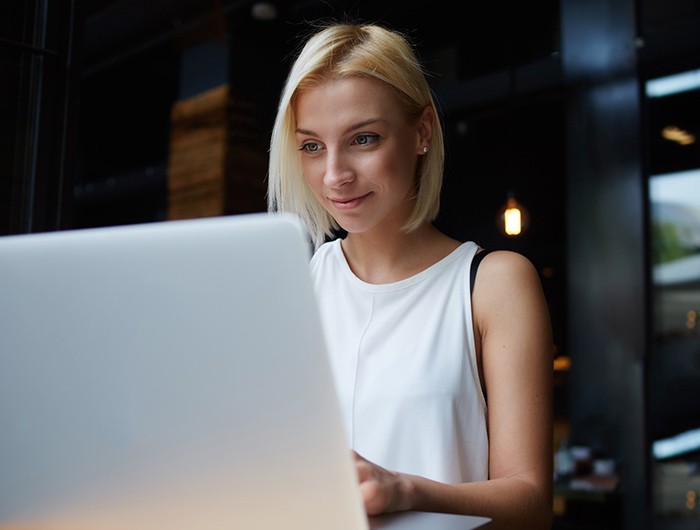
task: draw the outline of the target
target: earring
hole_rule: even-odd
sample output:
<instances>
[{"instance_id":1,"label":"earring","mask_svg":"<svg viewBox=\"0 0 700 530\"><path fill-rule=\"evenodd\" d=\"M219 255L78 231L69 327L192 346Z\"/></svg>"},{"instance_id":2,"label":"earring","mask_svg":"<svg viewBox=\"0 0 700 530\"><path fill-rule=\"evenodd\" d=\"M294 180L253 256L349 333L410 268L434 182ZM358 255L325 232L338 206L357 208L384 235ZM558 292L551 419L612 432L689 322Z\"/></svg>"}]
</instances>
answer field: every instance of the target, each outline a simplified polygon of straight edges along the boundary
<instances>
[{"instance_id":1,"label":"earring","mask_svg":"<svg viewBox=\"0 0 700 530\"><path fill-rule=\"evenodd\" d=\"M427 153L429 150L428 146L424 146L423 149L423 153L426 154L427 154Z\"/></svg>"}]
</instances>

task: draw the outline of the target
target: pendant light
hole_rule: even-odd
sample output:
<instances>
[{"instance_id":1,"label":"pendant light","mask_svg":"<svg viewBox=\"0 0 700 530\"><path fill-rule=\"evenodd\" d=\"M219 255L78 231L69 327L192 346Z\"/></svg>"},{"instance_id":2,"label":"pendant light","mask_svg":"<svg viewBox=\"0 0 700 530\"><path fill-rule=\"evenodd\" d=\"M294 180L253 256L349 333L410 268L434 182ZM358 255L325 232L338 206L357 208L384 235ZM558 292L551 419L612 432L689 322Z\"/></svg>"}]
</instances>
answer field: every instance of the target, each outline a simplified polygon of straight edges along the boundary
<instances>
[{"instance_id":1,"label":"pendant light","mask_svg":"<svg viewBox=\"0 0 700 530\"><path fill-rule=\"evenodd\" d=\"M505 106L508 118L507 154L508 168L508 179L512 181L518 169L515 163L515 121L517 116L515 103L516 85L516 75L515 60L513 56L512 44L509 38L507 42L508 58L508 85ZM506 202L499 211L498 220L500 229L507 237L515 237L520 236L527 226L528 215L521 203L516 200L514 192L510 189L507 194Z\"/></svg>"},{"instance_id":2,"label":"pendant light","mask_svg":"<svg viewBox=\"0 0 700 530\"><path fill-rule=\"evenodd\" d=\"M499 223L501 230L506 236L513 237L519 236L526 229L528 221L528 215L525 209L519 201L517 201L513 192L509 190L506 202L500 211L499 219Z\"/></svg>"}]
</instances>

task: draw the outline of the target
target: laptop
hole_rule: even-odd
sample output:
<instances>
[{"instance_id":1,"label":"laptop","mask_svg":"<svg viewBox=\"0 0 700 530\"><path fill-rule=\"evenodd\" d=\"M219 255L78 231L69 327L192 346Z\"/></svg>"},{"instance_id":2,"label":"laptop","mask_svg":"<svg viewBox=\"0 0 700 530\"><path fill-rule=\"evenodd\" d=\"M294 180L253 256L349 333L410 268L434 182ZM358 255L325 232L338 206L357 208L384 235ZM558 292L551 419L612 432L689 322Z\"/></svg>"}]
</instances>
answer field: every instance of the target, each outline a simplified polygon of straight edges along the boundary
<instances>
[{"instance_id":1,"label":"laptop","mask_svg":"<svg viewBox=\"0 0 700 530\"><path fill-rule=\"evenodd\" d=\"M261 213L1 237L0 250L0 529L67 530L225 529L264 530L472 529L489 523L487 518L418 513L368 518L363 509L325 349L325 342L308 270L311 247L299 222L290 215Z\"/></svg>"}]
</instances>

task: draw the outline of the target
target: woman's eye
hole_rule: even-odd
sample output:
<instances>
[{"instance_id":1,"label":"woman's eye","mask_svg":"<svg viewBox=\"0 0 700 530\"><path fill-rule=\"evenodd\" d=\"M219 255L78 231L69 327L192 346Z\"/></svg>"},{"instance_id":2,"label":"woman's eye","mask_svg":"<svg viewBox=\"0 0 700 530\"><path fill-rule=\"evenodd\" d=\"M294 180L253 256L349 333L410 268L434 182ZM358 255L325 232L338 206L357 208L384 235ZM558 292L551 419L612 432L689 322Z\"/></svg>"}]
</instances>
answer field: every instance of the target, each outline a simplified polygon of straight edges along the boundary
<instances>
[{"instance_id":1,"label":"woman's eye","mask_svg":"<svg viewBox=\"0 0 700 530\"><path fill-rule=\"evenodd\" d=\"M361 134L363 135L358 135L355 140L355 142L359 145L368 145L377 141L379 137L378 135L374 134Z\"/></svg>"},{"instance_id":2,"label":"woman's eye","mask_svg":"<svg viewBox=\"0 0 700 530\"><path fill-rule=\"evenodd\" d=\"M308 142L303 144L302 144L300 148L301 151L305 151L309 153L314 153L320 150L320 148L319 144L312 142Z\"/></svg>"}]
</instances>

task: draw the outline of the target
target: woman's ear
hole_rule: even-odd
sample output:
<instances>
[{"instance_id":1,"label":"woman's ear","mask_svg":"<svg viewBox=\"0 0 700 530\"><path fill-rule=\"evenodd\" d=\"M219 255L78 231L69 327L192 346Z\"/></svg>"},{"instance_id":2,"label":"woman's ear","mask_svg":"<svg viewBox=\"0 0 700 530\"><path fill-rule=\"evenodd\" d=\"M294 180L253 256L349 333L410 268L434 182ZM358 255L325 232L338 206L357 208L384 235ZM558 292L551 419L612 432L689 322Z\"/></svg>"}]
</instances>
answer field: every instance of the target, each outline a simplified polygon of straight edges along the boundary
<instances>
[{"instance_id":1,"label":"woman's ear","mask_svg":"<svg viewBox=\"0 0 700 530\"><path fill-rule=\"evenodd\" d=\"M429 149L432 137L435 120L435 112L433 106L428 104L423 110L418 120L418 125L417 129L418 135L418 140L417 151L419 155L423 155L427 153Z\"/></svg>"}]
</instances>

